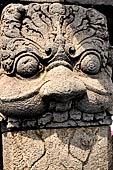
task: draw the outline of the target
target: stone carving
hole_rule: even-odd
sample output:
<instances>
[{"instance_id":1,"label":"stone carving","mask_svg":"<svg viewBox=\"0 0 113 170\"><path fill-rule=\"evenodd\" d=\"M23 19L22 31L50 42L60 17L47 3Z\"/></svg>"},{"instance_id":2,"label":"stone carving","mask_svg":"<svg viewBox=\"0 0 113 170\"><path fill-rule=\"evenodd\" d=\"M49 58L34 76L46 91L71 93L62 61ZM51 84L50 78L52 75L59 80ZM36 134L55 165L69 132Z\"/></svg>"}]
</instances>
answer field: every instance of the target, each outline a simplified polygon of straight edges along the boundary
<instances>
[{"instance_id":1,"label":"stone carving","mask_svg":"<svg viewBox=\"0 0 113 170\"><path fill-rule=\"evenodd\" d=\"M102 127L74 128L51 129L28 130L26 131L10 132L3 134L4 147L3 151L4 159L4 170L16 169L20 170L24 169L33 170L56 170L54 169L61 170L98 170L96 169L111 170L112 168L112 144L111 140L108 136L109 128L108 126L100 126Z\"/></svg>"},{"instance_id":2,"label":"stone carving","mask_svg":"<svg viewBox=\"0 0 113 170\"><path fill-rule=\"evenodd\" d=\"M42 4L32 3L28 5L14 4L10 4L3 9L1 20L1 33L2 41L1 70L0 93L0 110L6 117L11 117L11 121L14 119L20 119L13 122L19 121L21 127L29 126L29 121L33 121L33 126L42 127L55 127L84 126L104 124L111 124L111 115L110 108L112 104L112 96L113 90L111 78L112 72L110 59L112 60L108 53L110 49L109 38L107 27L107 21L105 16L94 9L90 8L85 8L75 5L63 5L59 3L50 4L46 3ZM10 123L10 118L9 119L9 125Z\"/></svg>"}]
</instances>

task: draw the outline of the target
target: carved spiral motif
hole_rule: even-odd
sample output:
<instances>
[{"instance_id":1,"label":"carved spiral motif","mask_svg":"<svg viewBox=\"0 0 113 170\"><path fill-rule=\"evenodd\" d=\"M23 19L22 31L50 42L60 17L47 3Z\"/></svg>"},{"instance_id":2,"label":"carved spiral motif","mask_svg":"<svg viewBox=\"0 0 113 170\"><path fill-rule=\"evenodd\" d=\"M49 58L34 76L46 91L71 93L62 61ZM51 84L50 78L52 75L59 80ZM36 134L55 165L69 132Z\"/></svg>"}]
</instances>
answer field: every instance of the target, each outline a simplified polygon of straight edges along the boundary
<instances>
[{"instance_id":1,"label":"carved spiral motif","mask_svg":"<svg viewBox=\"0 0 113 170\"><path fill-rule=\"evenodd\" d=\"M84 73L89 74L97 74L99 72L100 68L100 62L99 58L95 55L94 54L90 54L86 56L86 58L85 56L81 62L81 69Z\"/></svg>"}]
</instances>

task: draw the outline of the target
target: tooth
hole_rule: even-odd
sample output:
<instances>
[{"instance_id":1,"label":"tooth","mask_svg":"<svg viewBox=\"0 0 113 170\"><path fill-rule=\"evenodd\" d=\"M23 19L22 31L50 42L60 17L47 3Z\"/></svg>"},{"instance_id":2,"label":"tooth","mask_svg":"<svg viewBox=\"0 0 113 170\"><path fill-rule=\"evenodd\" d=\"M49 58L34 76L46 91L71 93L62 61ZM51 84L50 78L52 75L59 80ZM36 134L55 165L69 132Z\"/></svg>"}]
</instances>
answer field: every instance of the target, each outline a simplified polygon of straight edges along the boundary
<instances>
[{"instance_id":1,"label":"tooth","mask_svg":"<svg viewBox=\"0 0 113 170\"><path fill-rule=\"evenodd\" d=\"M55 102L50 102L49 110L55 110L56 105Z\"/></svg>"},{"instance_id":2,"label":"tooth","mask_svg":"<svg viewBox=\"0 0 113 170\"><path fill-rule=\"evenodd\" d=\"M64 102L60 103L50 102L49 110L57 112L64 112L71 109L72 103L72 101L67 101L69 102Z\"/></svg>"}]
</instances>

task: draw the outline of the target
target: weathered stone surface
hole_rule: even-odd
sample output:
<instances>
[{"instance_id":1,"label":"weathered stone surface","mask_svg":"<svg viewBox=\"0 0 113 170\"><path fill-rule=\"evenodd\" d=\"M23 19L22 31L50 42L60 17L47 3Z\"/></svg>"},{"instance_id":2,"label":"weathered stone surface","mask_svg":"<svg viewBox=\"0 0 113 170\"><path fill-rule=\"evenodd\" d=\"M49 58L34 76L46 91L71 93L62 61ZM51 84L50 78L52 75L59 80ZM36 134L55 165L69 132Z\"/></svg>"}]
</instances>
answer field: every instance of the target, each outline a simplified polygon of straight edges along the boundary
<instances>
[{"instance_id":1,"label":"weathered stone surface","mask_svg":"<svg viewBox=\"0 0 113 170\"><path fill-rule=\"evenodd\" d=\"M112 170L110 169L113 165L112 156L112 143L110 135L109 127L103 126L104 127L81 128L58 129L44 130L35 130L20 132L8 132L3 134L3 144L4 166L4 170L46 170L46 169L51 170L89 170Z\"/></svg>"},{"instance_id":2,"label":"weathered stone surface","mask_svg":"<svg viewBox=\"0 0 113 170\"><path fill-rule=\"evenodd\" d=\"M93 5L113 5L113 1L111 0L16 0L16 2L46 2L44 3L49 2L55 2L53 3L60 2L69 3L73 4L77 4L88 5L86 4L90 5L88 4ZM4 0L1 0L1 3L5 3ZM10 2L12 2L12 0L7 0ZM14 3L14 0L13 1Z\"/></svg>"},{"instance_id":3,"label":"weathered stone surface","mask_svg":"<svg viewBox=\"0 0 113 170\"><path fill-rule=\"evenodd\" d=\"M103 126L99 127L96 125L107 125L111 124L111 112L110 107L112 106L113 90L111 78L113 65L112 47L110 46L107 25L107 21L105 16L92 8L86 8L76 5L67 5L56 3L44 3L40 0L41 3L31 3L27 5L17 4L10 4L4 8L1 18L1 50L0 87L0 111L4 115L0 118L5 120L2 126L2 131L15 131L3 133L3 148L4 170L81 170L111 170L113 166L112 153L112 145L109 127ZM49 0L44 2L63 2L77 4L100 4L104 3L112 5L112 1L87 1L69 0L65 1L61 0ZM87 128L71 128L69 127L96 126ZM30 0L20 0L20 2L30 2ZM35 129L41 129L25 131L25 129ZM38 0L34 0L31 2L39 2ZM18 132L19 129L24 131Z\"/></svg>"},{"instance_id":4,"label":"weathered stone surface","mask_svg":"<svg viewBox=\"0 0 113 170\"><path fill-rule=\"evenodd\" d=\"M5 120L2 124L1 129L4 133L4 131L9 131L30 129L35 129L50 128L54 128L61 127L59 128L72 127L78 127L87 126L104 125L109 125L112 123L111 118L111 116L109 112L107 110L107 114L106 112L98 113L94 114L82 113L79 111L72 109L74 110L68 111L61 113L48 112L42 116L37 118L25 119L20 119L8 118L7 123Z\"/></svg>"},{"instance_id":5,"label":"weathered stone surface","mask_svg":"<svg viewBox=\"0 0 113 170\"><path fill-rule=\"evenodd\" d=\"M0 110L7 118L9 116L8 127L15 126L19 127L20 125L24 127L55 127L78 126L85 125L83 126L105 124L107 125L111 123L109 111L107 111L112 105L113 85L111 79L111 70L112 64L110 64L113 58L112 53L108 54L111 48L109 41L109 37L107 27L107 21L105 16L92 8L86 8L76 5L66 5L59 3L31 3L27 5L17 4L10 4L3 9L1 20L1 37L2 41L1 58L1 70L0 93ZM18 126L14 123L19 121L15 119L22 119ZM16 120L12 122L15 125L11 125L11 124L12 118ZM26 119L30 119L31 123Z\"/></svg>"}]
</instances>

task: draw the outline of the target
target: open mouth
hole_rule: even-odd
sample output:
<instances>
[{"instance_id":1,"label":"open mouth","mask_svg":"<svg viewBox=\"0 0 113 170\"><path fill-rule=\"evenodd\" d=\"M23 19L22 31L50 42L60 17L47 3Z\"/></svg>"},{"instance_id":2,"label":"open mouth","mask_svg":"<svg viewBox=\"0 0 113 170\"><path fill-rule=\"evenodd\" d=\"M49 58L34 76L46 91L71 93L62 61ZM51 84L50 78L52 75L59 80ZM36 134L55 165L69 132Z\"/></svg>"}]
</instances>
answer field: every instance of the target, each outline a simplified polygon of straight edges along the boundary
<instances>
[{"instance_id":1,"label":"open mouth","mask_svg":"<svg viewBox=\"0 0 113 170\"><path fill-rule=\"evenodd\" d=\"M53 101L46 103L47 105L48 106L42 109L42 112L40 108L39 109L39 114L38 112L34 113L34 115L33 117L33 113L31 113L30 112L32 110L29 110L29 113L32 116L28 115L28 108L26 114L27 117L23 117L23 113L25 114L25 108L24 108L22 114L21 112L22 117L21 118L20 116L18 121L17 116L15 117L14 121L19 122L19 127L22 126L22 128L27 128L31 127L36 128L56 128L65 127L63 128L70 127L75 127L100 125L109 124L110 126L111 121L111 117L107 110L106 109L101 111L92 113L90 112L83 112L80 107L77 107L77 103L80 101L69 100L68 101L62 102ZM33 104L32 112L37 108L34 108L35 105ZM11 122L13 123L13 127L15 127L15 125L13 122L13 120L10 121L12 122L8 121L11 123ZM33 122L33 124L28 124L31 122ZM16 113L16 110L15 109L14 114ZM14 108L16 109L18 108ZM19 112L18 114L20 114ZM23 106L24 107L24 104Z\"/></svg>"}]
</instances>

